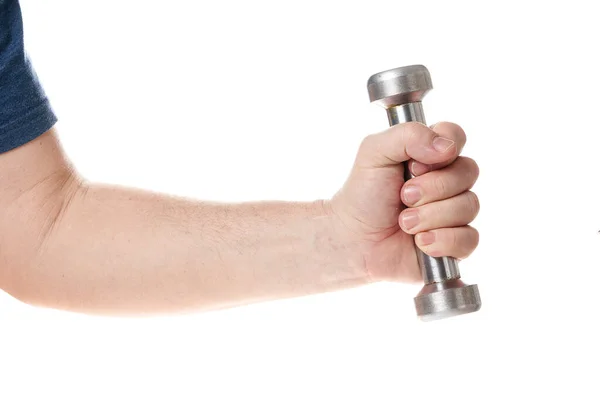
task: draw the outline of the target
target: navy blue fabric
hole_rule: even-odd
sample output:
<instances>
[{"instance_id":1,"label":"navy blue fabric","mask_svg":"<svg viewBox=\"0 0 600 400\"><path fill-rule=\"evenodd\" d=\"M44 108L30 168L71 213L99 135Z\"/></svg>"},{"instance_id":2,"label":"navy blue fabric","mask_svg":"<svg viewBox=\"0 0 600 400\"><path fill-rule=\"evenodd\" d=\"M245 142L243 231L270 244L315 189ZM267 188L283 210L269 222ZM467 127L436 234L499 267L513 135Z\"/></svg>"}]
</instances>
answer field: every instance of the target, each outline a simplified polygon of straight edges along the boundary
<instances>
[{"instance_id":1,"label":"navy blue fabric","mask_svg":"<svg viewBox=\"0 0 600 400\"><path fill-rule=\"evenodd\" d=\"M24 48L22 15L18 0L0 0L0 153L6 152L24 144L36 138L48 130L55 124L57 119L32 67Z\"/></svg>"}]
</instances>

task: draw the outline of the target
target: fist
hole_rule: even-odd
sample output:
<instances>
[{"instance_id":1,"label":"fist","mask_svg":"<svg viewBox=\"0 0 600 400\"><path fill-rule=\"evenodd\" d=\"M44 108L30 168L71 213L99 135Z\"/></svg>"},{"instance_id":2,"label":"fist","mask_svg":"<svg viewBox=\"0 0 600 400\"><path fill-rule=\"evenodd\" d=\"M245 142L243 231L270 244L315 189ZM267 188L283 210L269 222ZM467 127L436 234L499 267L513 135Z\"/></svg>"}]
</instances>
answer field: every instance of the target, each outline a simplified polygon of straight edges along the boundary
<instances>
[{"instance_id":1,"label":"fist","mask_svg":"<svg viewBox=\"0 0 600 400\"><path fill-rule=\"evenodd\" d=\"M427 254L435 257L446 256L463 259L473 252L479 241L478 232L469 225L479 213L479 202L477 196L470 190L478 178L479 170L477 164L471 158L459 156L466 141L465 133L458 125L446 122L439 123L431 128L417 122L409 122L391 127L383 132L366 137L360 147L352 170L345 184L330 201L330 208L339 230L343 232L349 247L356 249L357 255L372 280L391 280L415 282L421 279L415 249L415 245ZM406 163L415 177L405 183L404 170Z\"/></svg>"}]
</instances>

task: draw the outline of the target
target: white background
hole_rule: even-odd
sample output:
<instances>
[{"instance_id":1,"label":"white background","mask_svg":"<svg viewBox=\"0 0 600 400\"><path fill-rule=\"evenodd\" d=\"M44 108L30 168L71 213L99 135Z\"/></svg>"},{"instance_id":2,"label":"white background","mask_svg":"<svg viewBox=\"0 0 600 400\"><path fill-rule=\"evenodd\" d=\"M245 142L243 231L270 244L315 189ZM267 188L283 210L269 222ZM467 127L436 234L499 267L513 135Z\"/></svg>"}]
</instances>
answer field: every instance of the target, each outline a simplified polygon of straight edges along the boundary
<instances>
[{"instance_id":1,"label":"white background","mask_svg":"<svg viewBox=\"0 0 600 400\"><path fill-rule=\"evenodd\" d=\"M212 200L235 201L266 199L309 200L331 196L345 180L361 137L386 128L385 112L367 101L366 82L371 73L420 62L430 69L435 88L424 102L429 123L446 119L460 123L469 135L465 153L480 162L481 176L476 188L483 208L474 225L481 231L481 245L474 255L460 265L466 282L479 283L484 305L480 313L425 325L415 319L411 300L420 287L386 284L199 315L138 320L95 318L27 307L5 294L0 295L0 399L409 399L573 398L597 398L598 357L600 201L598 172L600 64L597 51L600 28L593 2L329 1L106 1L23 1L27 44L35 66L60 119L60 136L70 157L86 178Z\"/></svg>"}]
</instances>

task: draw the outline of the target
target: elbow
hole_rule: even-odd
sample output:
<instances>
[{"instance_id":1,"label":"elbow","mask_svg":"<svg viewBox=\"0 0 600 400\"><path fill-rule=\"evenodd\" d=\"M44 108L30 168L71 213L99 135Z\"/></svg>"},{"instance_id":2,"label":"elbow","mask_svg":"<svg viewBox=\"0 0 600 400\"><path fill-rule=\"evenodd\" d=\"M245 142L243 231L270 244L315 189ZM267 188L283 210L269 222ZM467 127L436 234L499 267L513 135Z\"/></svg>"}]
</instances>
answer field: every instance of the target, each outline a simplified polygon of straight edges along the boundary
<instances>
[{"instance_id":1,"label":"elbow","mask_svg":"<svg viewBox=\"0 0 600 400\"><path fill-rule=\"evenodd\" d=\"M51 273L51 271L44 271L41 266L34 268L26 266L14 266L8 269L18 269L18 273L11 272L7 278L6 273L0 274L0 289L16 300L27 305L40 308L49 308L61 310L70 310L69 295L67 288L61 285L60 279L57 281L56 273ZM42 266L45 268L50 268L50 266Z\"/></svg>"},{"instance_id":2,"label":"elbow","mask_svg":"<svg viewBox=\"0 0 600 400\"><path fill-rule=\"evenodd\" d=\"M31 276L31 272L27 266L13 263L9 265L3 262L0 266L0 289L13 298L23 303L37 307L46 305L42 299L40 293L36 293L33 282L38 280Z\"/></svg>"},{"instance_id":3,"label":"elbow","mask_svg":"<svg viewBox=\"0 0 600 400\"><path fill-rule=\"evenodd\" d=\"M63 222L70 210L72 201L83 190L83 182L74 172L70 171L62 176L54 175L51 182L46 180L30 191L23 194L0 213L0 289L19 301L32 306L50 308L62 308L61 277L61 256L57 257L56 246L57 239L61 234Z\"/></svg>"},{"instance_id":4,"label":"elbow","mask_svg":"<svg viewBox=\"0 0 600 400\"><path fill-rule=\"evenodd\" d=\"M66 216L70 213L72 200L80 193L85 193L83 181L66 157L58 141L55 130L51 129L36 139L12 151L0 155L0 236L0 289L22 302L35 305L56 305L59 286L52 286L52 282L59 283L63 259L56 245L56 240L61 234Z\"/></svg>"}]
</instances>

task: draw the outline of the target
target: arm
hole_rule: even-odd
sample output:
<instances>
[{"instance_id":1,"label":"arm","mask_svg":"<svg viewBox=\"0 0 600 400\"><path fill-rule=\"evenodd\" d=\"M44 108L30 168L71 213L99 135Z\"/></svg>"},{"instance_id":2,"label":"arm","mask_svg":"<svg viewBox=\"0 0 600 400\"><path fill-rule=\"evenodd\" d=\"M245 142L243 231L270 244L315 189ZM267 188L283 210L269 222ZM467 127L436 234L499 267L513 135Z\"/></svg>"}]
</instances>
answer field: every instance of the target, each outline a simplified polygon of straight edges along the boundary
<instances>
[{"instance_id":1,"label":"arm","mask_svg":"<svg viewBox=\"0 0 600 400\"><path fill-rule=\"evenodd\" d=\"M326 202L302 203L271 202L242 204L214 204L114 186L98 185L82 181L68 164L61 151L54 132L50 131L38 139L14 151L0 156L0 170L11 172L1 177L0 246L9 250L0 266L0 282L6 291L28 303L80 312L99 313L129 313L168 312L225 307L243 303L312 293L342 288L367 282L365 270L349 247L338 240Z\"/></svg>"},{"instance_id":2,"label":"arm","mask_svg":"<svg viewBox=\"0 0 600 400\"><path fill-rule=\"evenodd\" d=\"M464 133L455 124L437 124L435 132L419 124L405 124L366 138L358 153L355 165L346 183L332 200L309 203L272 202L237 204L208 203L120 187L84 182L68 163L52 130L21 147L0 155L0 262L0 287L22 301L36 305L94 314L141 314L213 309L266 300L334 290L385 279L417 281L419 274L412 237L406 233L417 234L417 244L428 254L465 258L477 245L477 231L465 225L474 219L478 209L476 196L468 191L477 177L477 166L472 160L457 156L464 143ZM421 196L411 200L402 184L403 164L409 158L420 160L422 170L438 169L413 178L410 186L418 188ZM448 138L449 147L443 151L435 150L431 143L439 136ZM419 223L406 226L404 217L410 212L419 214ZM410 207L400 212L401 195Z\"/></svg>"}]
</instances>

